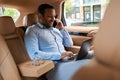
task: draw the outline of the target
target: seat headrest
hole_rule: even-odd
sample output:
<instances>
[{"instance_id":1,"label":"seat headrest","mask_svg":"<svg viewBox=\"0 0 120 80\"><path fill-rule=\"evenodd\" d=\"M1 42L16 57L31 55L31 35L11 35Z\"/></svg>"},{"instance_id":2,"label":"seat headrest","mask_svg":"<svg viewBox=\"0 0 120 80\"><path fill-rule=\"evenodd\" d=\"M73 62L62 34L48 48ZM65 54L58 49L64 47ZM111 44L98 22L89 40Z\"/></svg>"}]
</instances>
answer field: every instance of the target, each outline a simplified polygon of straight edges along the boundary
<instances>
[{"instance_id":1,"label":"seat headrest","mask_svg":"<svg viewBox=\"0 0 120 80\"><path fill-rule=\"evenodd\" d=\"M30 26L38 22L38 18L37 14L33 13L26 15L23 20L23 26L27 26L25 27Z\"/></svg>"},{"instance_id":2,"label":"seat headrest","mask_svg":"<svg viewBox=\"0 0 120 80\"><path fill-rule=\"evenodd\" d=\"M120 61L119 63L120 59L120 11L118 7L120 4L119 5L120 1L120 0L111 0L106 12L106 15L105 13L104 18L100 25L99 31L97 32L94 43L94 46L96 59L110 66L115 68L119 68L120 70Z\"/></svg>"},{"instance_id":3,"label":"seat headrest","mask_svg":"<svg viewBox=\"0 0 120 80\"><path fill-rule=\"evenodd\" d=\"M14 32L15 32L15 26L14 22L12 18L8 16L3 16L1 17L0 18L0 33L3 35L10 34Z\"/></svg>"}]
</instances>

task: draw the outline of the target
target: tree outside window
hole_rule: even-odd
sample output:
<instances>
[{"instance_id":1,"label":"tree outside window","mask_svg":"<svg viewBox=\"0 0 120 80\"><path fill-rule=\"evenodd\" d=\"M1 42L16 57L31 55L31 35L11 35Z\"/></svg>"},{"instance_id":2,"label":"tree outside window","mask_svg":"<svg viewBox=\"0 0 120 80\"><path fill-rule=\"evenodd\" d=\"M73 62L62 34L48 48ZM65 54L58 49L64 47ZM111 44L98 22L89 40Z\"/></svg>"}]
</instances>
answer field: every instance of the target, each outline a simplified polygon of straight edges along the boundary
<instances>
[{"instance_id":1,"label":"tree outside window","mask_svg":"<svg viewBox=\"0 0 120 80\"><path fill-rule=\"evenodd\" d=\"M11 16L13 19L15 23L18 18L19 18L20 14L18 10L10 8L1 7L0 10L0 16Z\"/></svg>"}]
</instances>

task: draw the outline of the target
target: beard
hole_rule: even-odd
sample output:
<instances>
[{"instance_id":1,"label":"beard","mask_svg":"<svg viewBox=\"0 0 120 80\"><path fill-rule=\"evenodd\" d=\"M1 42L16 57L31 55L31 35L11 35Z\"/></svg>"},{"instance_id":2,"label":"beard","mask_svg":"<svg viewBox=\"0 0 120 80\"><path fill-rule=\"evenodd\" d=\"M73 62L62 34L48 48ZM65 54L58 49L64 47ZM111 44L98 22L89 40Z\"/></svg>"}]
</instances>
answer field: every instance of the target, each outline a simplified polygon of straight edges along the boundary
<instances>
[{"instance_id":1,"label":"beard","mask_svg":"<svg viewBox=\"0 0 120 80\"><path fill-rule=\"evenodd\" d=\"M53 26L53 22L51 23L42 24L47 28L49 28Z\"/></svg>"}]
</instances>

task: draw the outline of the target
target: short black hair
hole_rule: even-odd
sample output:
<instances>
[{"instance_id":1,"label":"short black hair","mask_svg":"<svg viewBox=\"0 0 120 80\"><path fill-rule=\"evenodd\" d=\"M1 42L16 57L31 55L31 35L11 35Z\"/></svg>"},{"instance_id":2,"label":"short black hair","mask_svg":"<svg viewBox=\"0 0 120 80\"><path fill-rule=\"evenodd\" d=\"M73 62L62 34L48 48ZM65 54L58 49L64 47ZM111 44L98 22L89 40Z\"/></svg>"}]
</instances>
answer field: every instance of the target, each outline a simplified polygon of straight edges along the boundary
<instances>
[{"instance_id":1,"label":"short black hair","mask_svg":"<svg viewBox=\"0 0 120 80\"><path fill-rule=\"evenodd\" d=\"M43 4L38 7L38 12L42 14L43 15L45 11L45 9L54 9L54 7L52 5L48 4Z\"/></svg>"}]
</instances>

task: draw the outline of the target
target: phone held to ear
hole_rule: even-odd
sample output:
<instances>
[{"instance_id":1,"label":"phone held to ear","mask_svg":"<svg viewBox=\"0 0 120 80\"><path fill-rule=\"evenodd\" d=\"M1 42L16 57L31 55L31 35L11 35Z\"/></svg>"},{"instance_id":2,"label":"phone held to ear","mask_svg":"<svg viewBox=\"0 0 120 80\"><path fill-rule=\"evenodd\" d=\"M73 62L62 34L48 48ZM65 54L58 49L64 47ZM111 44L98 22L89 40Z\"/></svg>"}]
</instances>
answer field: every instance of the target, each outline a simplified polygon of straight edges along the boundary
<instances>
[{"instance_id":1,"label":"phone held to ear","mask_svg":"<svg viewBox=\"0 0 120 80\"><path fill-rule=\"evenodd\" d=\"M57 21L54 21L53 26L54 27L56 27L57 23Z\"/></svg>"}]
</instances>

